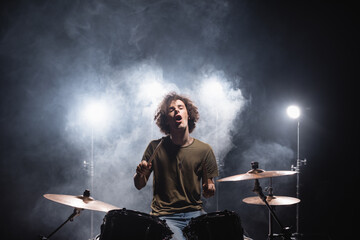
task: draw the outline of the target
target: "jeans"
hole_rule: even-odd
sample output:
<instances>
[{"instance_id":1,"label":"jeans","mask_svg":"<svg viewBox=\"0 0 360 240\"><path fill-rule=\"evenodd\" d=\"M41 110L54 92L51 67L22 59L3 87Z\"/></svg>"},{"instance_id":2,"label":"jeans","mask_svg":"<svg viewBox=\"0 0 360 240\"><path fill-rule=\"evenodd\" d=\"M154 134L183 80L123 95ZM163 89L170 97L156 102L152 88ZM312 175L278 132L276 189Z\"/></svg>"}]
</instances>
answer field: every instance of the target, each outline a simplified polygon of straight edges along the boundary
<instances>
[{"instance_id":1,"label":"jeans","mask_svg":"<svg viewBox=\"0 0 360 240\"><path fill-rule=\"evenodd\" d=\"M200 211L195 211L183 213L179 213L161 216L160 215L160 219L165 220L167 224L173 233L172 239L177 240L184 240L186 239L183 234L182 230L187 226L191 219L191 218L195 218L201 215L206 214L206 212L202 210L198 210Z\"/></svg>"}]
</instances>

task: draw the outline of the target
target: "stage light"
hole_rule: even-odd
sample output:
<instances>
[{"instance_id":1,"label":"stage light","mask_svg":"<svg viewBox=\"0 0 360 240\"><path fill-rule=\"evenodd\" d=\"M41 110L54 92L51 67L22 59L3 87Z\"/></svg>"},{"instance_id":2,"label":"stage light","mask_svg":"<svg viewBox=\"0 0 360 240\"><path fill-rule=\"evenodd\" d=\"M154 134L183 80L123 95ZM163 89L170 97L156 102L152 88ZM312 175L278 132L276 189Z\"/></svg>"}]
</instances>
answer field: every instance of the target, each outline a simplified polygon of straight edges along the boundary
<instances>
[{"instance_id":1,"label":"stage light","mask_svg":"<svg viewBox=\"0 0 360 240\"><path fill-rule=\"evenodd\" d=\"M93 127L97 126L101 126L105 125L108 119L109 112L108 109L107 105L102 101L90 101L86 107L85 108L83 114L84 119Z\"/></svg>"},{"instance_id":2,"label":"stage light","mask_svg":"<svg viewBox=\"0 0 360 240\"><path fill-rule=\"evenodd\" d=\"M294 105L290 106L289 106L286 111L288 116L291 118L295 119L299 118L301 114L300 109L300 108Z\"/></svg>"},{"instance_id":3,"label":"stage light","mask_svg":"<svg viewBox=\"0 0 360 240\"><path fill-rule=\"evenodd\" d=\"M201 84L199 88L199 96L201 101L205 106L207 108L214 106L225 100L226 100L226 96L224 92L224 88L221 82L216 78L218 77L211 77L207 79L206 78Z\"/></svg>"},{"instance_id":4,"label":"stage light","mask_svg":"<svg viewBox=\"0 0 360 240\"><path fill-rule=\"evenodd\" d=\"M216 95L223 94L223 87L220 82L216 79L210 79L204 86L204 91L211 97L218 96Z\"/></svg>"}]
</instances>

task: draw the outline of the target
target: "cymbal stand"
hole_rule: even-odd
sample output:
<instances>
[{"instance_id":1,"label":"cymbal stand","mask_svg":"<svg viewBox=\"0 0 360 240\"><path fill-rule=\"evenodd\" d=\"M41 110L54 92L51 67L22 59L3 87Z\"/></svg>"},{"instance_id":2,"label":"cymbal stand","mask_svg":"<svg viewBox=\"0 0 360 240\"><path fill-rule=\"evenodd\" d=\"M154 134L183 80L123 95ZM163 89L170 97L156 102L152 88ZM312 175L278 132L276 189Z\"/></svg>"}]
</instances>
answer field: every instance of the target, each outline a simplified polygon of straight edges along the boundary
<instances>
[{"instance_id":1,"label":"cymbal stand","mask_svg":"<svg viewBox=\"0 0 360 240\"><path fill-rule=\"evenodd\" d=\"M269 234L268 239L273 239L274 235L272 232L272 217L276 221L282 230L282 234L278 236L280 236L285 240L291 240L291 235L290 228L288 227L284 227L276 215L274 210L269 204L266 200L266 197L262 191L262 189L259 183L259 179L255 179L255 183L254 187L253 192L257 193L260 198L265 204L269 211ZM270 188L268 189L272 191L272 188Z\"/></svg>"},{"instance_id":2,"label":"cymbal stand","mask_svg":"<svg viewBox=\"0 0 360 240\"><path fill-rule=\"evenodd\" d=\"M273 234L272 220L272 216L270 210L268 214L269 224L269 230L268 239L273 239L274 233ZM268 196L272 197L273 196L272 179L273 178L269 178L269 186L265 188L265 192L266 191L268 192ZM275 206L272 207L275 212Z\"/></svg>"},{"instance_id":3,"label":"cymbal stand","mask_svg":"<svg viewBox=\"0 0 360 240\"><path fill-rule=\"evenodd\" d=\"M78 216L83 209L75 208L74 209L73 213L69 216L65 222L64 222L50 234L47 237L41 236L40 237L41 240L47 240L49 239L69 221L71 221L72 222L76 216Z\"/></svg>"}]
</instances>

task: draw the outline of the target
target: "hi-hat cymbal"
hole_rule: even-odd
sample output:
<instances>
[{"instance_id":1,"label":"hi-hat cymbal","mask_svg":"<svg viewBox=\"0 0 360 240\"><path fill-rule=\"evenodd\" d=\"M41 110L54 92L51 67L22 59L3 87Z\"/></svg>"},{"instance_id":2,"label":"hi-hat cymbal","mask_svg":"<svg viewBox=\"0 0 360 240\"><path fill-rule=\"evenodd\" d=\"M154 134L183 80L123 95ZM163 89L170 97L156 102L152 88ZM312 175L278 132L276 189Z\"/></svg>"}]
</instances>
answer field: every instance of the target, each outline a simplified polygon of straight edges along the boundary
<instances>
[{"instance_id":1,"label":"hi-hat cymbal","mask_svg":"<svg viewBox=\"0 0 360 240\"><path fill-rule=\"evenodd\" d=\"M252 170L251 170L246 173L227 177L217 180L219 182L233 181L252 180L264 178L268 178L281 176L292 175L297 173L294 171L267 171L260 169L254 169Z\"/></svg>"},{"instance_id":2,"label":"hi-hat cymbal","mask_svg":"<svg viewBox=\"0 0 360 240\"><path fill-rule=\"evenodd\" d=\"M283 196L267 196L266 199L269 205L291 205L296 204L300 202L300 199L291 197ZM260 197L256 196L254 197L248 197L243 199L243 203L244 202L248 204L261 205L265 205L265 204Z\"/></svg>"},{"instance_id":3,"label":"hi-hat cymbal","mask_svg":"<svg viewBox=\"0 0 360 240\"><path fill-rule=\"evenodd\" d=\"M63 204L70 206L75 208L92 210L96 211L107 212L111 210L118 209L120 209L119 208L110 204L103 202L95 200L91 197L83 196L84 195L74 196L70 195L54 194L45 194L44 197L50 200Z\"/></svg>"}]
</instances>

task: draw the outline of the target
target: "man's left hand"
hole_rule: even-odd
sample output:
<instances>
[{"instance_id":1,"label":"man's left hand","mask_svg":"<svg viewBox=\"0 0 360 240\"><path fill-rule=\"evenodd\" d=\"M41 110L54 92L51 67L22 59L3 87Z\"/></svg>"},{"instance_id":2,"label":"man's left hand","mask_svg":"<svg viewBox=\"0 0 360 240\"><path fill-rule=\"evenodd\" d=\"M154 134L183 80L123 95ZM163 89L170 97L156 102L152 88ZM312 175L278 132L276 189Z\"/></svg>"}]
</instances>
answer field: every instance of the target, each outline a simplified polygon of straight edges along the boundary
<instances>
[{"instance_id":1,"label":"man's left hand","mask_svg":"<svg viewBox=\"0 0 360 240\"><path fill-rule=\"evenodd\" d=\"M206 184L203 184L203 195L205 198L209 198L213 196L214 196L215 192L215 185L211 179L210 178L206 187Z\"/></svg>"}]
</instances>

